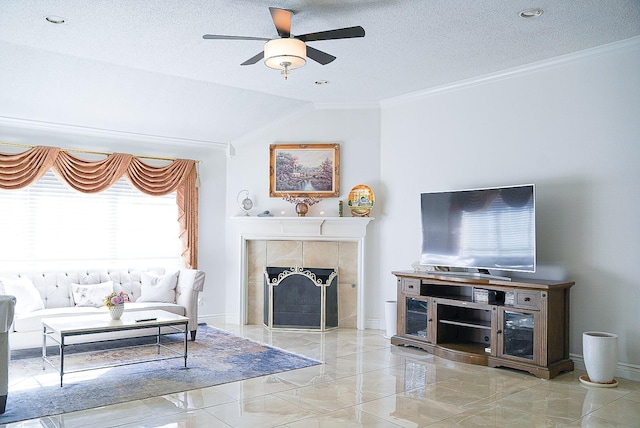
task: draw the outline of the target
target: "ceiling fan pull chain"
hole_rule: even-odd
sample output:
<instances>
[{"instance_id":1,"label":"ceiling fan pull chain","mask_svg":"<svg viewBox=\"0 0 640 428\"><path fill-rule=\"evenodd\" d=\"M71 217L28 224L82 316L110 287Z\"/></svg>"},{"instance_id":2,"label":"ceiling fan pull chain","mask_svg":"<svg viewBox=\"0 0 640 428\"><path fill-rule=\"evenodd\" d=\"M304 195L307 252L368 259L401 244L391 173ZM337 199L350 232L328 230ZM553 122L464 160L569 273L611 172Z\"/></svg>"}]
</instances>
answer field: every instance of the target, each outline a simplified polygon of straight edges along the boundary
<instances>
[{"instance_id":1,"label":"ceiling fan pull chain","mask_svg":"<svg viewBox=\"0 0 640 428\"><path fill-rule=\"evenodd\" d=\"M281 73L285 80L287 80L289 75L289 67L291 64L290 62L286 61L285 61L280 64L283 67Z\"/></svg>"}]
</instances>

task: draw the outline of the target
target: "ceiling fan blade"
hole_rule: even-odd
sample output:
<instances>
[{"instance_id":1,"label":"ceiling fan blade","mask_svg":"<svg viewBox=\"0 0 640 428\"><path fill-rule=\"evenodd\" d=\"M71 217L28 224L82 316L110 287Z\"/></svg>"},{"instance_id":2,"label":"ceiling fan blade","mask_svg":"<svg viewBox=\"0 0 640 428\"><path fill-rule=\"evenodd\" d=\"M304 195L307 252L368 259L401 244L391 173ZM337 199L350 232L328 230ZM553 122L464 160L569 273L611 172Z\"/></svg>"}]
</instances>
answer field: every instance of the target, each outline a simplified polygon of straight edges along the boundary
<instances>
[{"instance_id":1,"label":"ceiling fan blade","mask_svg":"<svg viewBox=\"0 0 640 428\"><path fill-rule=\"evenodd\" d=\"M252 65L264 58L264 51L261 51L261 52L257 54L251 58L242 63L241 65Z\"/></svg>"},{"instance_id":2,"label":"ceiling fan blade","mask_svg":"<svg viewBox=\"0 0 640 428\"><path fill-rule=\"evenodd\" d=\"M321 65L325 65L330 63L336 59L336 57L307 45L306 47L307 51L307 57L321 64Z\"/></svg>"},{"instance_id":3,"label":"ceiling fan blade","mask_svg":"<svg viewBox=\"0 0 640 428\"><path fill-rule=\"evenodd\" d=\"M289 38L290 36L292 11L284 9L269 7L270 12L275 26L279 35L284 38Z\"/></svg>"},{"instance_id":4,"label":"ceiling fan blade","mask_svg":"<svg viewBox=\"0 0 640 428\"><path fill-rule=\"evenodd\" d=\"M205 34L204 36L203 34L203 39L226 40L254 40L267 41L271 39L261 37L241 36L216 35L209 34Z\"/></svg>"},{"instance_id":5,"label":"ceiling fan blade","mask_svg":"<svg viewBox=\"0 0 640 428\"><path fill-rule=\"evenodd\" d=\"M355 27L350 27L339 29L324 31L295 36L296 38L305 42L313 41L328 40L337 39L365 37L365 30L360 26L353 26Z\"/></svg>"}]
</instances>

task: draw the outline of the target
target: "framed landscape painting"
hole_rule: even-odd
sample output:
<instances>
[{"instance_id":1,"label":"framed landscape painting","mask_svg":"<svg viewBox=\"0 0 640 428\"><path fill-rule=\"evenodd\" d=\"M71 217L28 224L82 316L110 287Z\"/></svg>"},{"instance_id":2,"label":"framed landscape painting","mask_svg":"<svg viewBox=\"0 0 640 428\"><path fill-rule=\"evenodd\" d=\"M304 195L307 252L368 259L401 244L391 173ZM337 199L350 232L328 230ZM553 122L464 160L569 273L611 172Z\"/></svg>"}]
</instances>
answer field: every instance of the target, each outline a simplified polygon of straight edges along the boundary
<instances>
[{"instance_id":1,"label":"framed landscape painting","mask_svg":"<svg viewBox=\"0 0 640 428\"><path fill-rule=\"evenodd\" d=\"M283 197L287 195L294 197L312 197L319 198L339 196L339 144L270 144L270 197Z\"/></svg>"}]
</instances>

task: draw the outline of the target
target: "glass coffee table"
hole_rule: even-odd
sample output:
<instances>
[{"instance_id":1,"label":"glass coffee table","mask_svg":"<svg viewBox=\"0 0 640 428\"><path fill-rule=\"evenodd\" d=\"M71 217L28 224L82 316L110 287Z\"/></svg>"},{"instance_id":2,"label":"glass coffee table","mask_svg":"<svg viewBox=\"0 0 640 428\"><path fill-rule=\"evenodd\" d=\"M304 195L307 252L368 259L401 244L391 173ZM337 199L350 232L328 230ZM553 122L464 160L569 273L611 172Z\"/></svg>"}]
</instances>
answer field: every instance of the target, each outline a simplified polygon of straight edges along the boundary
<instances>
[{"instance_id":1,"label":"glass coffee table","mask_svg":"<svg viewBox=\"0 0 640 428\"><path fill-rule=\"evenodd\" d=\"M152 310L148 311L138 311L124 312L120 320L112 320L108 313L67 317L44 318L42 321L43 329L42 354L44 370L48 364L60 372L60 386L62 387L64 374L110 367L164 360L169 359L184 358L184 367L187 367L187 348L188 324L189 318L161 310ZM92 343L103 343L112 342L125 339L110 339L106 337L100 341L99 337L109 333L141 330L141 335L127 335L126 339L150 336L148 329L154 329L155 342L131 346L127 348L157 347L157 357L133 360L70 370L65 369L65 362L66 348L77 345L86 345ZM183 351L178 351L167 346L161 342L162 335L183 333ZM47 345L49 339L57 344L59 351L59 368L47 354ZM68 338L90 335L95 335L96 340L86 341L79 343L69 343ZM167 350L169 355L161 355L161 349ZM87 353L104 352L106 349L101 349ZM144 329L148 330L142 334Z\"/></svg>"}]
</instances>

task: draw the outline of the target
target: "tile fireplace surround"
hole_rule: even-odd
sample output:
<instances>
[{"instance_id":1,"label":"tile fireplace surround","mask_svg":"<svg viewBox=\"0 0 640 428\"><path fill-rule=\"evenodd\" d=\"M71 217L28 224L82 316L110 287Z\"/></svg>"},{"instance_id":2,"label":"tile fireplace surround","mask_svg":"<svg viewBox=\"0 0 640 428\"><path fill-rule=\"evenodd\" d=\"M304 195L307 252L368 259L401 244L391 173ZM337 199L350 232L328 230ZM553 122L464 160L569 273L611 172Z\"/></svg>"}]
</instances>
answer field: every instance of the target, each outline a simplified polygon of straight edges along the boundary
<instances>
[{"instance_id":1,"label":"tile fireplace surround","mask_svg":"<svg viewBox=\"0 0 640 428\"><path fill-rule=\"evenodd\" d=\"M365 325L364 284L364 254L366 230L368 224L374 218L364 217L232 217L240 244L240 256L237 267L239 271L241 287L240 294L241 301L240 320L246 324L263 325L263 270L265 266L337 267L339 272L339 327L355 327L363 331Z\"/></svg>"}]
</instances>

